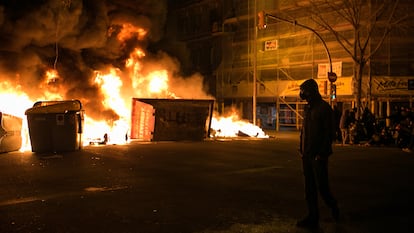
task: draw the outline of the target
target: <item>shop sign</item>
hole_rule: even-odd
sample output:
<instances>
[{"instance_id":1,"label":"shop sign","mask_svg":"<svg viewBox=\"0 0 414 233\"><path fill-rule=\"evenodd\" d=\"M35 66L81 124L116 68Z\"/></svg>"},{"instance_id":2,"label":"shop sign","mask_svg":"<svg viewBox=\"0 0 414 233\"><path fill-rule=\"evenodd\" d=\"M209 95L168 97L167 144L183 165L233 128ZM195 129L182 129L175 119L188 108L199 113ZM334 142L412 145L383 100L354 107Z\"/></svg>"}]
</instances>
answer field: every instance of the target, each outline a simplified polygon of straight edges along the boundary
<instances>
[{"instance_id":1,"label":"shop sign","mask_svg":"<svg viewBox=\"0 0 414 233\"><path fill-rule=\"evenodd\" d=\"M272 40L265 41L265 51L276 50L278 49L278 40L276 39Z\"/></svg>"}]
</instances>

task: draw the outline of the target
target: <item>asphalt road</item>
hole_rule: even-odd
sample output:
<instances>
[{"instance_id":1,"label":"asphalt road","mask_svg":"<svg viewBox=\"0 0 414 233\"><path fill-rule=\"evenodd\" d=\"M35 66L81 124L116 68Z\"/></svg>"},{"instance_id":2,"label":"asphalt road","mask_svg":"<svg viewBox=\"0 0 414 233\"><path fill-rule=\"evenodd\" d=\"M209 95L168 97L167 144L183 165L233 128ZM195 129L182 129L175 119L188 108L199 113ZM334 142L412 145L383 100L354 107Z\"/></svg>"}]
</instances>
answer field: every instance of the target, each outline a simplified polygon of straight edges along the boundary
<instances>
[{"instance_id":1,"label":"asphalt road","mask_svg":"<svg viewBox=\"0 0 414 233\"><path fill-rule=\"evenodd\" d=\"M277 133L275 138L250 140L243 138L235 140L208 140L201 142L153 142L149 143L135 142L125 145L89 146L73 153L37 155L30 152L16 152L0 154L0 233L22 232L63 233L95 233L124 233L221 233L250 232L265 233L308 232L295 227L295 221L305 215L301 163L296 151L298 142L296 132ZM412 232L414 215L414 154L406 153L395 147L337 146L330 162L331 185L341 208L341 222L337 224L333 222L326 207L321 203L321 232L384 233Z\"/></svg>"}]
</instances>

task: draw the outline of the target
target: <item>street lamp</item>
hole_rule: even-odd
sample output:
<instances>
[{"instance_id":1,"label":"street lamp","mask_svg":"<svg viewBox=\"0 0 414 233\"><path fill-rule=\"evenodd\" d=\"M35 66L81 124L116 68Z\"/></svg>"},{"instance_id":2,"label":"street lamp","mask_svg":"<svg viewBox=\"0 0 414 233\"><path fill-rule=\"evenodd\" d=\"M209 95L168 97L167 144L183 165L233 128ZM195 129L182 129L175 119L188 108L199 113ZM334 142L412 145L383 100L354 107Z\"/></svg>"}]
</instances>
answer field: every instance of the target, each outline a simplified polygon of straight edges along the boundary
<instances>
[{"instance_id":1,"label":"street lamp","mask_svg":"<svg viewBox=\"0 0 414 233\"><path fill-rule=\"evenodd\" d=\"M332 62L330 53L326 44L326 43L318 32L312 28L309 27L305 25L298 23L295 19L294 21L282 18L274 15L268 14L263 11L259 11L261 12L258 12L258 28L261 29L265 29L267 26L267 18L269 17L273 19L281 21L290 23L296 26L296 25L311 31L312 32L319 38L323 45L325 49L329 62L330 69L327 73L328 80L330 81L330 102L332 105L333 96L334 98L333 92L333 88L335 88L335 99L336 97L336 84L334 87L334 83L337 79L337 76L335 72L332 71Z\"/></svg>"}]
</instances>

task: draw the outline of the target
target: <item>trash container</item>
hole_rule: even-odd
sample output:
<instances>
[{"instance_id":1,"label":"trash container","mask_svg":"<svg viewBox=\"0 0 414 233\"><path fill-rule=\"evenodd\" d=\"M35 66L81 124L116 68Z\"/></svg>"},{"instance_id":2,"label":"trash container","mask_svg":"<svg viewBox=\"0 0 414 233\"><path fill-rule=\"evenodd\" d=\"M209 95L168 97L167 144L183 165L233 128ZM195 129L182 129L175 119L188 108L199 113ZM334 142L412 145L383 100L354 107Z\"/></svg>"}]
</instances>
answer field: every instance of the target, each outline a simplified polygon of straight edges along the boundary
<instances>
[{"instance_id":1,"label":"trash container","mask_svg":"<svg viewBox=\"0 0 414 233\"><path fill-rule=\"evenodd\" d=\"M22 145L22 137L21 133L22 127L22 118L12 115L0 112L0 153L10 152L12 151L16 151L20 149Z\"/></svg>"},{"instance_id":2,"label":"trash container","mask_svg":"<svg viewBox=\"0 0 414 233\"><path fill-rule=\"evenodd\" d=\"M157 99L133 98L132 106L131 129L131 139L158 141L178 141L183 140L200 141L209 137L210 133L211 120L214 104L214 100L210 99Z\"/></svg>"},{"instance_id":3,"label":"trash container","mask_svg":"<svg viewBox=\"0 0 414 233\"><path fill-rule=\"evenodd\" d=\"M27 115L28 127L32 151L41 153L48 152L56 152L73 151L81 149L82 145L82 134L84 118L84 112L80 100L65 100L63 101L39 101L34 104L32 108L26 110L25 114Z\"/></svg>"}]
</instances>

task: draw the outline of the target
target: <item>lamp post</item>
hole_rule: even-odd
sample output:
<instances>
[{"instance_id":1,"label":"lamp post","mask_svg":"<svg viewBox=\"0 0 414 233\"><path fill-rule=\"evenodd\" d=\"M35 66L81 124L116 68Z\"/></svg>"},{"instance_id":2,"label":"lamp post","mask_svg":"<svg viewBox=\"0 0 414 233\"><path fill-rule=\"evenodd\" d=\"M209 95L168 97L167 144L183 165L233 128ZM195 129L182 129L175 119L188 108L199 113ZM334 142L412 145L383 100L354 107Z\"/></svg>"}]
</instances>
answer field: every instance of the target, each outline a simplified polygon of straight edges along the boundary
<instances>
[{"instance_id":1,"label":"lamp post","mask_svg":"<svg viewBox=\"0 0 414 233\"><path fill-rule=\"evenodd\" d=\"M330 70L327 73L328 80L330 81L330 103L332 106L332 101L335 96L336 99L336 86L334 83L337 79L337 75L332 70L332 61L330 53L326 44L326 43L318 32L312 28L308 26L299 23L295 20L290 20L279 17L274 15L268 14L261 10L258 14L258 22L259 20L258 27L260 29L264 29L266 28L267 18L269 17L273 19L281 21L290 23L296 26L299 26L308 30L312 32L319 38L323 45L329 61ZM332 92L335 87L335 93Z\"/></svg>"},{"instance_id":2,"label":"lamp post","mask_svg":"<svg viewBox=\"0 0 414 233\"><path fill-rule=\"evenodd\" d=\"M252 86L253 84L252 103L252 115L253 125L256 125L256 121L257 115L256 111L257 97L257 86L256 88L257 82L257 55L257 40L258 30L258 26L255 26L254 29L254 35L253 56L253 79ZM254 12L257 12L257 1L255 0L254 3ZM256 17L254 17L254 25L258 25Z\"/></svg>"}]
</instances>

